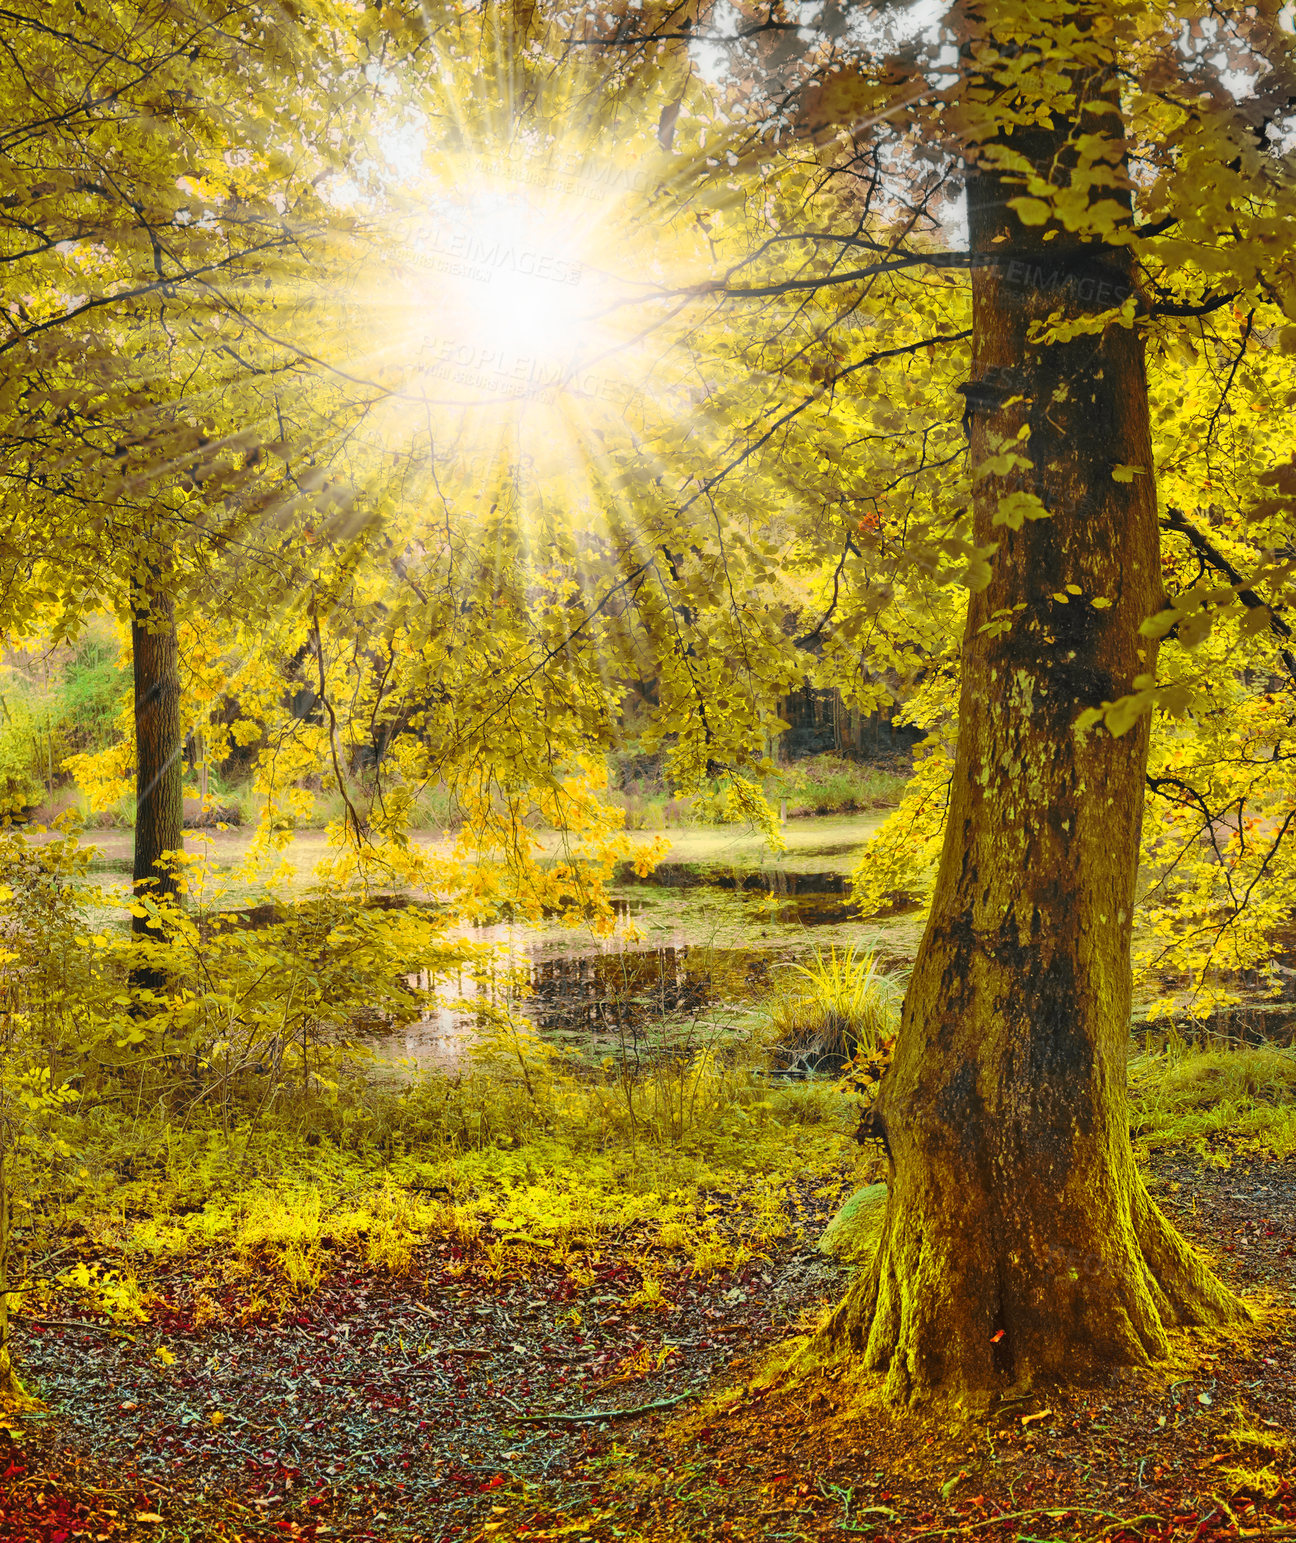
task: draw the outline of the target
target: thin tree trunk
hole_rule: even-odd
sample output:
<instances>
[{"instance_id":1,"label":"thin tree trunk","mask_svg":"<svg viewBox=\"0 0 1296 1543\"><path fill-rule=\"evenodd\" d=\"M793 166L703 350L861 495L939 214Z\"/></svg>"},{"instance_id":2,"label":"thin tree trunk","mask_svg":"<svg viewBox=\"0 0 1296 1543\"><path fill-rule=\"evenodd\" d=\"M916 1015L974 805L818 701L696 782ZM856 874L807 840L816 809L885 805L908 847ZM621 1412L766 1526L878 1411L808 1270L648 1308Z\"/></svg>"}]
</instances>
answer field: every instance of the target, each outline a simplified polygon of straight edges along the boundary
<instances>
[{"instance_id":1,"label":"thin tree trunk","mask_svg":"<svg viewBox=\"0 0 1296 1543\"><path fill-rule=\"evenodd\" d=\"M1147 716L1118 739L1102 727L1081 737L1073 726L1082 709L1123 695L1156 661L1138 626L1162 604L1145 363L1140 332L1118 323L1052 346L1031 341L1030 327L1060 310L1080 316L1117 306L1136 284L1128 247L1081 241L1055 223L1027 229L1006 205L1022 186L983 171L968 186L971 248L985 260L973 273L974 360L967 395L974 469L1029 425L1029 438L1015 446L1033 465L975 483L975 542L1000 542L989 586L971 597L963 648L958 740L947 829L930 916L905 1001L895 1060L883 1082L876 1111L893 1163L887 1212L876 1256L812 1346L885 1371L888 1396L909 1400L942 1391L977 1403L998 1390L1164 1356L1169 1325L1241 1320L1247 1311L1210 1273L1153 1204L1135 1167L1128 1133L1125 1082L1131 990L1131 932L1149 729ZM1119 167L1124 143L1114 92L1090 76L1084 129L1110 136ZM1040 169L1066 164L1065 124L1008 139ZM1050 513L1015 530L993 523L1001 497L1017 490L1037 495ZM1115 481L1113 470L1134 466L1140 473Z\"/></svg>"},{"instance_id":2,"label":"thin tree trunk","mask_svg":"<svg viewBox=\"0 0 1296 1543\"><path fill-rule=\"evenodd\" d=\"M38 1407L38 1401L31 1397L18 1376L12 1357L10 1322L9 1264L12 1226L11 1184L9 1173L11 1162L4 1119L0 1114L0 1408L27 1409Z\"/></svg>"},{"instance_id":3,"label":"thin tree trunk","mask_svg":"<svg viewBox=\"0 0 1296 1543\"><path fill-rule=\"evenodd\" d=\"M194 738L198 777L198 789L200 808L205 820L209 799L210 782L207 733L205 723L195 730Z\"/></svg>"},{"instance_id":4,"label":"thin tree trunk","mask_svg":"<svg viewBox=\"0 0 1296 1543\"><path fill-rule=\"evenodd\" d=\"M13 1368L10 1345L8 1260L10 1239L10 1214L5 1125L3 1114L0 1114L0 1406L10 1402L23 1391Z\"/></svg>"},{"instance_id":5,"label":"thin tree trunk","mask_svg":"<svg viewBox=\"0 0 1296 1543\"><path fill-rule=\"evenodd\" d=\"M132 639L135 709L136 767L136 809L133 879L138 898L169 899L176 894L175 874L163 863L163 854L183 848L183 793L178 642L172 602L155 584L151 593L137 583L132 589ZM157 971L143 970L133 977L139 985L159 990L165 980ZM147 914L134 917L136 935L156 936Z\"/></svg>"}]
</instances>

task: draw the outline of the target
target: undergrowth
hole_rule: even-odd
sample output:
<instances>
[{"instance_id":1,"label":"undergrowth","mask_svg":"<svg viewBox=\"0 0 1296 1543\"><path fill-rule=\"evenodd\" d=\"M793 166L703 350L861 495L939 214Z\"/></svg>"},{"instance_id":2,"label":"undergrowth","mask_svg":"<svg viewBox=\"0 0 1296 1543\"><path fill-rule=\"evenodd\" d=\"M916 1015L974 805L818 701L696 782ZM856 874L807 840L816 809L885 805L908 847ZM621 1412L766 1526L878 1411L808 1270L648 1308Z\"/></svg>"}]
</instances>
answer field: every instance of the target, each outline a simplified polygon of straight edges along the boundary
<instances>
[{"instance_id":1,"label":"undergrowth","mask_svg":"<svg viewBox=\"0 0 1296 1543\"><path fill-rule=\"evenodd\" d=\"M33 1285L24 1304L32 1313L69 1288L88 1306L130 1322L156 1304L149 1285L185 1261L201 1283L195 1310L201 1319L229 1309L232 1290L241 1316L274 1315L315 1290L341 1266L405 1277L425 1269L423 1250L437 1242L453 1247L447 1274L469 1268L500 1276L555 1266L577 1280L603 1249L632 1250L648 1291L656 1274L683 1269L705 1277L763 1255L795 1227L795 1189L811 1180L839 1192L856 1153L847 1136L849 1102L829 1084L766 1088L754 1077L735 1080L725 1103L681 1139L661 1143L628 1120L610 1131L603 1105L611 1090L564 1080L539 1118L515 1104L495 1070L450 1085L433 1077L396 1092L367 1090L368 1131L292 1138L279 1126L226 1138L211 1130L135 1136L136 1158L125 1173L91 1150L81 1197L43 1219L44 1246L72 1237L71 1259L58 1284ZM492 1105L491 1134L462 1140L475 1115L465 1102L457 1131L446 1106L465 1095Z\"/></svg>"},{"instance_id":2,"label":"undergrowth","mask_svg":"<svg viewBox=\"0 0 1296 1543\"><path fill-rule=\"evenodd\" d=\"M71 1252L58 1286L33 1284L24 1305L32 1313L63 1291L128 1323L152 1312L159 1302L150 1285L184 1262L199 1284L195 1313L258 1316L285 1312L343 1266L405 1278L427 1271L426 1249L449 1245L448 1274L471 1270L502 1279L535 1269L559 1269L578 1282L608 1250L635 1259L649 1298L659 1275L683 1269L706 1277L764 1255L805 1223L797 1211L808 1184L834 1199L868 1178L849 1133L854 1101L830 1081L771 1084L739 1056L721 1072L678 1064L668 1075L713 1079L689 1129L676 1131L631 1112L615 1078L572 1072L532 1043L510 1069L498 1041L457 1077L428 1076L394 1089L356 1080L343 1084L336 1100L225 1134L210 1128L102 1130L86 1142L81 1196L41 1218L45 1247L58 1238ZM1131 1128L1138 1156L1177 1147L1218 1165L1239 1157L1296 1157L1296 1052L1272 1047L1193 1046L1181 1043L1131 1056Z\"/></svg>"},{"instance_id":3,"label":"undergrowth","mask_svg":"<svg viewBox=\"0 0 1296 1543\"><path fill-rule=\"evenodd\" d=\"M890 808L899 803L906 786L910 770L906 762L865 763L825 754L789 763L766 775L761 786L765 797L789 817L823 815ZM694 796L677 797L656 778L624 776L616 799L622 804L628 829L656 830L700 824L743 822L748 816L727 782L718 781Z\"/></svg>"},{"instance_id":4,"label":"undergrowth","mask_svg":"<svg viewBox=\"0 0 1296 1543\"><path fill-rule=\"evenodd\" d=\"M1288 1159L1296 1157L1296 1049L1270 1045L1250 1046L1221 1041L1192 1044L1173 1034L1161 1049L1143 1048L1130 1059L1130 1126L1139 1158L1167 1148L1183 1148L1218 1166L1227 1166L1234 1155Z\"/></svg>"},{"instance_id":5,"label":"undergrowth","mask_svg":"<svg viewBox=\"0 0 1296 1543\"><path fill-rule=\"evenodd\" d=\"M313 899L263 931L200 927L151 907L169 930L157 945L94 933L84 911L86 852L67 839L33 848L7 836L0 899L0 1129L10 1226L0 1251L0 1283L17 1313L42 1313L58 1295L129 1322L157 1312L164 1282L178 1271L197 1281L194 1313L272 1315L319 1288L338 1267L420 1278L435 1250L441 1271L471 1270L498 1277L548 1267L580 1280L601 1250L633 1260L646 1301L659 1274L682 1270L713 1275L770 1252L805 1222L806 1193L837 1197L850 1184L877 1177L852 1141L856 1097L828 1080L782 1081L768 1075L772 1034L665 1036L651 1056L610 1055L599 1064L556 1051L525 1021L483 1002L473 1051L449 1071L380 1083L356 1038L423 1010L407 972L473 969L475 960L422 915ZM1174 1036L1131 1057L1131 1132L1140 1158L1173 1146L1220 1164L1237 1157L1296 1157L1296 1051L1215 1043L1191 1045ZM790 977L800 1022L876 1050L888 1041L899 993L869 955L829 953ZM176 983L164 1000L123 991L134 959L155 960Z\"/></svg>"}]
</instances>

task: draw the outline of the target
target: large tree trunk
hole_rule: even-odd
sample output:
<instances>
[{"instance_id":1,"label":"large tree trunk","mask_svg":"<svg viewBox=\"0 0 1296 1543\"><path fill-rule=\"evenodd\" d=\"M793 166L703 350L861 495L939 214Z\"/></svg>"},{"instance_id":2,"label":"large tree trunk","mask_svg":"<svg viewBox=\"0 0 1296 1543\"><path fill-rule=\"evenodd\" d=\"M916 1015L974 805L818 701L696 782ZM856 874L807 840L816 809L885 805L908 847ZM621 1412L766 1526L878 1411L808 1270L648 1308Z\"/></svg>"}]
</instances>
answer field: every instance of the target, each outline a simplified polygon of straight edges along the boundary
<instances>
[{"instance_id":1,"label":"large tree trunk","mask_svg":"<svg viewBox=\"0 0 1296 1543\"><path fill-rule=\"evenodd\" d=\"M162 863L162 854L183 848L183 787L178 644L173 605L157 583L146 587L136 582L131 593L136 755L136 809L133 875L135 891L140 898L168 899L176 893L174 873ZM142 970L134 977L137 984L158 990L164 982L156 971ZM148 915L135 915L134 931L146 937L153 935Z\"/></svg>"},{"instance_id":2,"label":"large tree trunk","mask_svg":"<svg viewBox=\"0 0 1296 1543\"><path fill-rule=\"evenodd\" d=\"M1098 1369L1163 1356L1168 1325L1242 1319L1247 1310L1217 1282L1153 1204L1135 1167L1128 1135L1125 1084L1131 989L1131 933L1149 726L1146 715L1119 739L1102 727L1079 736L1073 726L1082 709L1121 696L1156 660L1138 627L1162 603L1145 363L1139 331L1118 323L1052 346L1030 341L1029 327L1059 310L1076 317L1117 306L1136 284L1128 247L1078 239L1055 223L1026 229L1006 203L1024 192L987 169L969 183L974 319L972 379L967 390L973 468L1029 424L1030 439L1015 447L1033 466L975 483L975 540L1001 542L988 588L972 596L963 646L959 734L947 828L930 917L906 997L895 1059L877 1103L893 1166L885 1224L874 1261L821 1332L818 1347L887 1371L887 1394L909 1400L938 1390L973 1400L1034 1379L1082 1378ZM1108 135L1121 165L1121 119L1101 80L1089 78L1083 129ZM1006 140L1040 169L1066 164L1066 125ZM1016 490L1036 495L1051 513L1016 530L992 523L1002 497ZM1113 480L1114 469L1134 466L1133 480Z\"/></svg>"}]
</instances>

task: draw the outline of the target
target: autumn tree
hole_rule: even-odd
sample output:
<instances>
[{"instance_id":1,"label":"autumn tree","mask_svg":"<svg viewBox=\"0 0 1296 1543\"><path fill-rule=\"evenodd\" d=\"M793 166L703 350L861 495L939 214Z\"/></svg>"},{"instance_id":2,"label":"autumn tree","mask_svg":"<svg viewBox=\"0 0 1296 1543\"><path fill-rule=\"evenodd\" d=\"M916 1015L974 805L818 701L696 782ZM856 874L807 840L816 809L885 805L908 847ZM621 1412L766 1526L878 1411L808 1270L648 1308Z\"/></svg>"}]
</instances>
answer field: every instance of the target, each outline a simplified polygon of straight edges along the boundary
<instances>
[{"instance_id":1,"label":"autumn tree","mask_svg":"<svg viewBox=\"0 0 1296 1543\"><path fill-rule=\"evenodd\" d=\"M6 264L4 454L0 477L9 537L0 561L0 620L7 632L72 636L99 607L116 612L130 638L134 660L137 926L148 926L148 900L175 894L174 871L163 855L183 848L180 626L235 632L239 621L305 611L307 568L319 598L364 547L334 460L382 389L339 395L330 376L307 365L303 322L324 293L303 278L340 261L353 220L320 190L338 170L329 154L330 125L361 86L351 114L368 112L363 73L371 51L353 25L233 0L176 0L161 7L129 6L94 15L73 4L19 7L3 19L7 46L0 85L9 108L1 163L0 236ZM298 338L285 343L271 327L285 291L298 284ZM317 544L311 563L299 562L299 546ZM301 82L284 110L285 80Z\"/></svg>"},{"instance_id":2,"label":"autumn tree","mask_svg":"<svg viewBox=\"0 0 1296 1543\"><path fill-rule=\"evenodd\" d=\"M1253 110L1216 85L1211 111L1186 105L1205 80L1202 60L1172 64L1177 13L1112 5L969 4L952 13L942 39L958 57L929 121L964 164L971 290L972 346L966 397L973 543L991 566L972 586L961 652L957 736L931 913L907 993L899 1042L873 1116L893 1174L881 1242L870 1267L820 1333L819 1348L886 1371L889 1394L906 1399L940 1392L975 1398L1040 1377L1069 1377L1164 1355L1173 1324L1239 1321L1247 1311L1206 1269L1151 1202L1129 1151L1124 1093L1131 945L1151 706L1184 707L1182 691L1156 682L1157 638L1201 609L1204 589L1165 613L1146 366L1147 340L1235 301L1264 311L1275 339L1296 298L1275 222L1289 199L1277 140L1288 109L1288 40L1260 16L1229 46L1252 72ZM727 287L737 297L860 280L787 272ZM858 115L887 103L885 70L850 73ZM1208 596L1238 617L1259 603L1237 572ZM924 254L875 241L872 268L899 270ZM864 244L843 230L841 249Z\"/></svg>"},{"instance_id":3,"label":"autumn tree","mask_svg":"<svg viewBox=\"0 0 1296 1543\"><path fill-rule=\"evenodd\" d=\"M838 1310L827 1333L887 1373L891 1392L978 1391L1164 1355L1168 1325L1239 1319L1245 1310L1212 1278L1149 1199L1130 1152L1123 1089L1131 978L1130 950L1148 738L1147 716L1119 736L1078 726L1083 711L1126 694L1154 668L1155 648L1139 630L1162 604L1144 345L1135 320L1140 288L1129 240L1128 152L1115 59L1105 41L1087 47L1096 16L1069 7L1026 29L1021 12L990 7L968 17L967 141L976 154L966 182L974 328L969 395L975 538L996 548L990 581L969 602L950 809L931 912L905 1001L902 1032L876 1115L894 1169L885 1230L868 1278ZM1045 37L1056 61L1057 90L1030 112Z\"/></svg>"}]
</instances>

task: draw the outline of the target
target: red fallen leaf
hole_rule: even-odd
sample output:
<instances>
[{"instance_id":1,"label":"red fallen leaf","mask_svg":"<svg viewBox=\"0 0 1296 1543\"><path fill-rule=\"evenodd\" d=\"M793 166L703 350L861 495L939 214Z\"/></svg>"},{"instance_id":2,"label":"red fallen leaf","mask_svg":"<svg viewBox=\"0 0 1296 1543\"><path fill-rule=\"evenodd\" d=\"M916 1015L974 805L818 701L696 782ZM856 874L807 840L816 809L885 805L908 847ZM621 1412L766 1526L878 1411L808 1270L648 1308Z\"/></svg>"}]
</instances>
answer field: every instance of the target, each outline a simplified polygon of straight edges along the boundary
<instances>
[{"instance_id":1,"label":"red fallen leaf","mask_svg":"<svg viewBox=\"0 0 1296 1543\"><path fill-rule=\"evenodd\" d=\"M496 1475L489 1480L482 1483L479 1487L480 1492L484 1492L496 1489L505 1483L506 1479L504 1475Z\"/></svg>"},{"instance_id":2,"label":"red fallen leaf","mask_svg":"<svg viewBox=\"0 0 1296 1543\"><path fill-rule=\"evenodd\" d=\"M316 1507L324 1505L327 1497L319 1495L309 1497L307 1503L308 1507Z\"/></svg>"},{"instance_id":3,"label":"red fallen leaf","mask_svg":"<svg viewBox=\"0 0 1296 1543\"><path fill-rule=\"evenodd\" d=\"M991 1336L990 1342L993 1344L1000 1342L1004 1337L1005 1331L1001 1328Z\"/></svg>"},{"instance_id":4,"label":"red fallen leaf","mask_svg":"<svg viewBox=\"0 0 1296 1543\"><path fill-rule=\"evenodd\" d=\"M51 1533L50 1538L50 1543L66 1543L71 1533L66 1529L60 1529Z\"/></svg>"}]
</instances>

